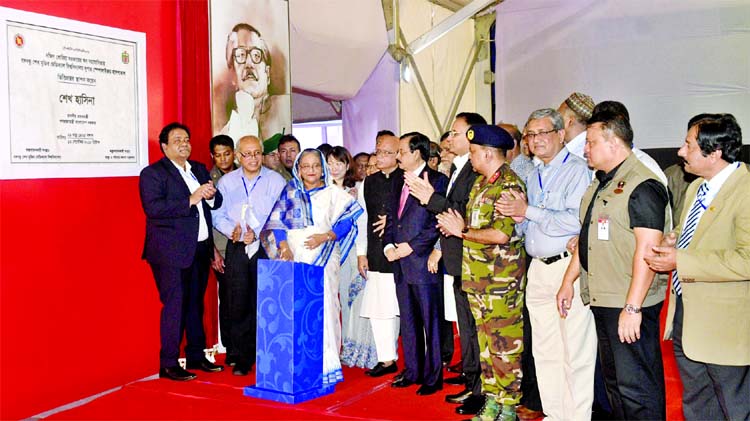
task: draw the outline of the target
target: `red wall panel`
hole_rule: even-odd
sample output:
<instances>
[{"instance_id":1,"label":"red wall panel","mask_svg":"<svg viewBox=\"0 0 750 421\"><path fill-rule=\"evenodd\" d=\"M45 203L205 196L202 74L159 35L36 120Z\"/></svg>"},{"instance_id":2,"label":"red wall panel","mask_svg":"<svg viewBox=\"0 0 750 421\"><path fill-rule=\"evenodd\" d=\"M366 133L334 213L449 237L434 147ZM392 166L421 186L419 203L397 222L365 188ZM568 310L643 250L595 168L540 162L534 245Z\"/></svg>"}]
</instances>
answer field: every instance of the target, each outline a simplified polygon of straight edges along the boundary
<instances>
[{"instance_id":1,"label":"red wall panel","mask_svg":"<svg viewBox=\"0 0 750 421\"><path fill-rule=\"evenodd\" d=\"M158 322L160 303L148 265L140 259L144 233L144 217L139 203L137 177L86 179L3 180L0 185L0 419L27 417L154 373L158 370ZM185 113L177 99L177 67L186 65L178 55L178 4L172 1L22 1L0 0L1 6L132 30L146 33L147 53L149 157L152 162L162 157L157 144L159 129L180 115L200 120L198 127L210 127L209 109L192 105ZM206 163L208 138L202 133L198 138L194 135L194 156ZM202 84L208 80L193 80L189 83ZM204 79L208 72L206 55Z\"/></svg>"}]
</instances>

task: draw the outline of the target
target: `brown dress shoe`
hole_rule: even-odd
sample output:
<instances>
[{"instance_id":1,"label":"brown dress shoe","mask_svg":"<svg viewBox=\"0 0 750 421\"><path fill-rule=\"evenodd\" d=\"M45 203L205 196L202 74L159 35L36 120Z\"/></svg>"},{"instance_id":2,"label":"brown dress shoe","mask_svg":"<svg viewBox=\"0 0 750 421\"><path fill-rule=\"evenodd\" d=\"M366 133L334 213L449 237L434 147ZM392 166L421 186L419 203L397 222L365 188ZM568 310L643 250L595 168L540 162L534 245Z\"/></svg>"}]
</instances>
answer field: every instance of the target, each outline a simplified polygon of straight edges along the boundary
<instances>
[{"instance_id":1,"label":"brown dress shoe","mask_svg":"<svg viewBox=\"0 0 750 421\"><path fill-rule=\"evenodd\" d=\"M517 415L520 420L530 420L543 419L545 416L543 412L534 410L527 408L523 405L517 405L516 410Z\"/></svg>"}]
</instances>

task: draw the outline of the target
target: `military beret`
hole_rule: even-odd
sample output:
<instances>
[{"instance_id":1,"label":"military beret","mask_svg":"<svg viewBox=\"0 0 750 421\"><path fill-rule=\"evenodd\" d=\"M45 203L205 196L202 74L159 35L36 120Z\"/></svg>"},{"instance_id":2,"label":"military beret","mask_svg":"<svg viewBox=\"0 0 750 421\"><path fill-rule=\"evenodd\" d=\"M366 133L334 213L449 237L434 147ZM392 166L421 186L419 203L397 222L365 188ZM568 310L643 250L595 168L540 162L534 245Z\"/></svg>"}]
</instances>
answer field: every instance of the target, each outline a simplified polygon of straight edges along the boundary
<instances>
[{"instance_id":1,"label":"military beret","mask_svg":"<svg viewBox=\"0 0 750 421\"><path fill-rule=\"evenodd\" d=\"M277 133L272 136L263 142L263 155L267 155L277 150L279 145L279 141L283 135L282 133Z\"/></svg>"},{"instance_id":2,"label":"military beret","mask_svg":"<svg viewBox=\"0 0 750 421\"><path fill-rule=\"evenodd\" d=\"M466 135L471 144L482 145L505 150L513 149L515 145L513 137L506 130L494 125L481 124L471 126Z\"/></svg>"}]
</instances>

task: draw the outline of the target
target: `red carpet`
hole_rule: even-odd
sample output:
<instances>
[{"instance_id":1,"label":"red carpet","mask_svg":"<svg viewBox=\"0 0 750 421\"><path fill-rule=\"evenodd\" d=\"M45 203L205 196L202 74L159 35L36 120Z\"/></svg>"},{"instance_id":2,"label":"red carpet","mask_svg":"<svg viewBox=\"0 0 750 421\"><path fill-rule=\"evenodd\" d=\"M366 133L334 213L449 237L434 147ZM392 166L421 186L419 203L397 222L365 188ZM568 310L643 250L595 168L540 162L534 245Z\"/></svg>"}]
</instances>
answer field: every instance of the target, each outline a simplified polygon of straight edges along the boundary
<instances>
[{"instance_id":1,"label":"red carpet","mask_svg":"<svg viewBox=\"0 0 750 421\"><path fill-rule=\"evenodd\" d=\"M232 376L231 369L215 374L199 373L197 381L177 382L159 379L131 383L118 390L78 407L52 415L47 419L182 419L195 420L199 419L298 420L338 420L347 419L370 420L456 420L466 418L454 413L455 406L444 402L444 395L460 391L462 387L446 385L442 391L430 396L416 396L416 385L405 389L395 389L390 387L392 375L376 378L365 376L363 370L344 368L344 382L338 384L334 394L296 405L283 404L243 396L242 391L244 386L254 383L254 374L244 377ZM682 420L681 399L682 390L673 354L671 342L662 342L667 396L667 420ZM457 342L455 355L459 355L459 346ZM665 303L662 321L666 311ZM446 377L453 375L446 372Z\"/></svg>"}]
</instances>

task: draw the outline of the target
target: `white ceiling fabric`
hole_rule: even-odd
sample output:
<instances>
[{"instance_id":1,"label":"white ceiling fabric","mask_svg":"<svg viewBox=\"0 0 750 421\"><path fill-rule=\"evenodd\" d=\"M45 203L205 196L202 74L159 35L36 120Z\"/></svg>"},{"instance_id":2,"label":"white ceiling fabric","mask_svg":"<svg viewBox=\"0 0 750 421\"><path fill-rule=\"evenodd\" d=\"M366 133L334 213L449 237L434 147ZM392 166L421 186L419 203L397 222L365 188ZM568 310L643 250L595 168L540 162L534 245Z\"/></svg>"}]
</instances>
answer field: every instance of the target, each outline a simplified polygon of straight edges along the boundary
<instances>
[{"instance_id":1,"label":"white ceiling fabric","mask_svg":"<svg viewBox=\"0 0 750 421\"><path fill-rule=\"evenodd\" d=\"M291 76L293 88L319 94L332 99L349 99L355 95L376 66L388 46L388 42L381 0L289 0L291 53Z\"/></svg>"}]
</instances>

